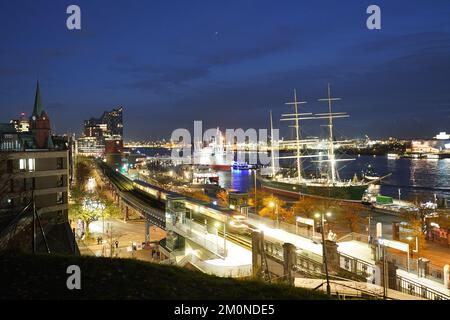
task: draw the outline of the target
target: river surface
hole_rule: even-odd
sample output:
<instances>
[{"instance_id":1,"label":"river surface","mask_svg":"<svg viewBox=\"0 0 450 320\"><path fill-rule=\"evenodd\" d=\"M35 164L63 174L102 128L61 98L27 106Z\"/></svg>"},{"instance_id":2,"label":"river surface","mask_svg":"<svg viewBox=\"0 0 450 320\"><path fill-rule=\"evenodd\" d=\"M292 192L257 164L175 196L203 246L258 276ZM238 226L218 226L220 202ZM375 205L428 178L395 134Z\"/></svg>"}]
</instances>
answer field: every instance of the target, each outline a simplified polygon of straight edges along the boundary
<instances>
[{"instance_id":1,"label":"river surface","mask_svg":"<svg viewBox=\"0 0 450 320\"><path fill-rule=\"evenodd\" d=\"M413 200L418 197L421 201L428 200L433 201L436 197L439 199L448 199L450 202L450 159L431 160L423 159L389 159L385 156L358 156L353 161L345 162L339 162L338 169L340 178L345 179L351 179L355 173L360 176L362 171L370 164L376 173L381 176L392 174L384 180L380 190L381 194L398 198L400 188L400 198L406 200ZM243 171L232 170L228 171L218 171L220 178L220 185L225 188L231 188L240 191L246 191L254 186L254 176L252 171ZM164 155L170 155L170 150L149 148L137 148L138 151L149 156ZM306 160L303 164L304 170L309 173L317 173L318 169L316 163ZM283 167L287 163L282 163Z\"/></svg>"}]
</instances>

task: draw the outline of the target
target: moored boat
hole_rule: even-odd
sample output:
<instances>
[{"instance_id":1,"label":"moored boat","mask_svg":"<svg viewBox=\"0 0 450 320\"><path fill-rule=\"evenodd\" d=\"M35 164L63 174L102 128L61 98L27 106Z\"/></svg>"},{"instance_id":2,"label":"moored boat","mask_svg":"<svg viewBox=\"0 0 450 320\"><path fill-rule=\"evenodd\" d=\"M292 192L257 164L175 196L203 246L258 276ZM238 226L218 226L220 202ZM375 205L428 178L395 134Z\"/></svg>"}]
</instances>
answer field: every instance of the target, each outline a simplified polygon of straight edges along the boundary
<instances>
[{"instance_id":1,"label":"moored boat","mask_svg":"<svg viewBox=\"0 0 450 320\"><path fill-rule=\"evenodd\" d=\"M288 156L280 157L280 159L296 159L296 177L286 177L276 172L274 162L274 157L272 157L272 174L268 176L259 176L258 178L263 188L272 192L296 197L301 196L307 196L319 198L333 199L345 201L361 202L364 194L369 186L372 182L363 179L359 180L356 175L350 180L341 180L336 167L336 163L340 161L350 161L355 159L336 159L335 152L335 140L333 134L333 120L337 118L345 118L349 116L344 112L332 112L332 101L341 100L338 98L332 98L330 87L328 84L328 98L318 100L328 102L328 112L315 114L309 113L299 113L298 106L307 102L299 102L297 99L297 94L294 89L294 102L286 103L294 106L294 112L290 114L286 114L282 115L282 121L293 121L296 135L295 140L289 140L290 144L296 146L296 150L293 156ZM329 137L326 155L307 155L302 153L305 145L311 143L311 141L300 139L300 120L305 120L308 119L324 119L328 120ZM319 158L319 160L311 161L313 163L326 164L328 169L323 178L310 179L303 176L302 158ZM271 132L273 132L272 116L271 118ZM272 139L272 147L275 143ZM321 158L326 156L326 160ZM380 180L377 176L376 180Z\"/></svg>"}]
</instances>

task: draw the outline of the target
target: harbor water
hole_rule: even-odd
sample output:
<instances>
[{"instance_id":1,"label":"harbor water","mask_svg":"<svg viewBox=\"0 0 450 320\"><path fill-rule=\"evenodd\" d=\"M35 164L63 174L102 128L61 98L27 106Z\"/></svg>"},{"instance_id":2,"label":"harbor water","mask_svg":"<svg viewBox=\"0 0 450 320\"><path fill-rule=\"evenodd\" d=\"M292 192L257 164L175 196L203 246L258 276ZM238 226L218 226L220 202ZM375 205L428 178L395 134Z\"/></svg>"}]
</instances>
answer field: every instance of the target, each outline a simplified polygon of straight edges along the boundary
<instances>
[{"instance_id":1,"label":"harbor water","mask_svg":"<svg viewBox=\"0 0 450 320\"><path fill-rule=\"evenodd\" d=\"M450 159L431 160L429 159L388 159L387 156L370 156L363 155L354 157L355 160L339 164L338 169L339 175L341 179L352 179L355 173L360 177L365 168L370 165L379 176L391 175L383 180L380 189L381 194L407 200L434 201L436 196L437 199L448 199L450 202ZM236 190L245 192L254 186L254 175L253 171L248 171L230 170L228 171L218 171L220 179L220 185L224 188L230 188ZM138 148L133 151L137 151L148 156L166 156L170 155L170 150L165 149L145 148ZM308 173L313 173L318 170L317 165L308 160L303 162L304 171Z\"/></svg>"}]
</instances>

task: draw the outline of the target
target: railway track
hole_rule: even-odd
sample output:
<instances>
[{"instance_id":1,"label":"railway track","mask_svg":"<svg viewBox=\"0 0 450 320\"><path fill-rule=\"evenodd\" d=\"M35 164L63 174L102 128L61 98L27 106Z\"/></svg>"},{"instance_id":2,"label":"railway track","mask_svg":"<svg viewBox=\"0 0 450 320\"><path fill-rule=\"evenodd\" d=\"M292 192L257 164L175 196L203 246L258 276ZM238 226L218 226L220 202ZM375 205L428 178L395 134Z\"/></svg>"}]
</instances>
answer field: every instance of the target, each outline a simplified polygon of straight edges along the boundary
<instances>
[{"instance_id":1,"label":"railway track","mask_svg":"<svg viewBox=\"0 0 450 320\"><path fill-rule=\"evenodd\" d=\"M226 239L229 241L234 243L249 250L252 250L252 243L250 239L242 237L239 235L238 235L231 233L227 233L226 235ZM224 237L224 233L223 231L219 231L218 234L222 237Z\"/></svg>"},{"instance_id":2,"label":"railway track","mask_svg":"<svg viewBox=\"0 0 450 320\"><path fill-rule=\"evenodd\" d=\"M155 199L150 198L150 197L141 191L134 188L133 181L129 179L121 174L116 172L107 166L102 163L99 163L99 167L103 170L104 173L108 178L120 191L125 193L132 197L136 198L136 199L149 205L155 208L163 210L165 209L165 204Z\"/></svg>"}]
</instances>

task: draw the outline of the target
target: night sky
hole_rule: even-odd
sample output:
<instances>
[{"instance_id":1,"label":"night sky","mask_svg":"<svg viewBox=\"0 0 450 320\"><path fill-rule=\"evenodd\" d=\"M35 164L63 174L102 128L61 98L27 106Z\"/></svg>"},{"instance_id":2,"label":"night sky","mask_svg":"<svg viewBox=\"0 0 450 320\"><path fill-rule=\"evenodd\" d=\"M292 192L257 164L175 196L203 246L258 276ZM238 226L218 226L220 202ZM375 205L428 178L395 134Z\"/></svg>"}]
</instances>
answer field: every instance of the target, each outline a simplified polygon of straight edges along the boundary
<instances>
[{"instance_id":1,"label":"night sky","mask_svg":"<svg viewBox=\"0 0 450 320\"><path fill-rule=\"evenodd\" d=\"M0 122L7 122L23 111L31 113L36 80L40 80L43 101L57 133L73 132L80 133L83 120L118 106L124 106L125 139L168 137L175 128L192 128L194 120L204 120L205 127L238 128L267 128L269 110L273 109L276 127L281 113L290 110L284 104L292 99L293 88L297 88L302 100L308 101L303 110L307 112L324 112L326 106L316 100L325 97L327 82L331 83L333 94L344 99L335 105L335 111L348 111L352 117L338 121L337 134L344 137L432 137L439 131L450 131L450 0L418 1L245 1L177 1L135 0L121 1L1 0L0 8ZM82 13L82 31L69 31L66 27L66 7L71 4L80 5ZM366 29L366 9L371 3L381 6L382 30ZM318 135L317 124L305 128L305 135Z\"/></svg>"}]
</instances>

